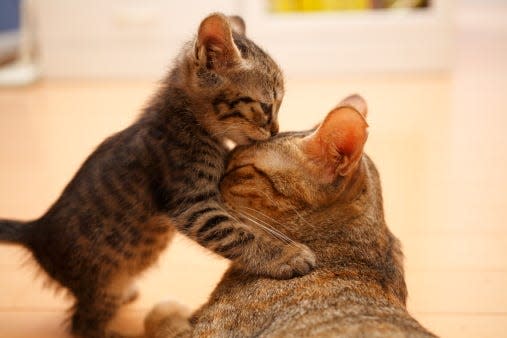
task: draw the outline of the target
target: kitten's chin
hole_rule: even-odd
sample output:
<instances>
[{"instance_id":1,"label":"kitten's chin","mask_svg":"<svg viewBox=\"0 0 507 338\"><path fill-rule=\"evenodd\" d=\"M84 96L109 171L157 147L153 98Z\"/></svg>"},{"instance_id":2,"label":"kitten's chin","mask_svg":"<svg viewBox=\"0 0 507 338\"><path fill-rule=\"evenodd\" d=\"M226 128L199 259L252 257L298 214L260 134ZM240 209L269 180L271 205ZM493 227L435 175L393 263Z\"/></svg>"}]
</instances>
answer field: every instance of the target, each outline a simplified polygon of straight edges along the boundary
<instances>
[{"instance_id":1,"label":"kitten's chin","mask_svg":"<svg viewBox=\"0 0 507 338\"><path fill-rule=\"evenodd\" d=\"M256 139L252 138L247 135L235 135L230 137L230 139L237 145L247 145L257 141Z\"/></svg>"},{"instance_id":2,"label":"kitten's chin","mask_svg":"<svg viewBox=\"0 0 507 338\"><path fill-rule=\"evenodd\" d=\"M268 137L260 137L252 138L254 137L245 136L244 141L242 142L235 142L239 145L246 145L251 144L256 142L265 141L269 139L269 135Z\"/></svg>"},{"instance_id":3,"label":"kitten's chin","mask_svg":"<svg viewBox=\"0 0 507 338\"><path fill-rule=\"evenodd\" d=\"M238 145L246 145L254 143L260 141L264 141L269 139L271 135L267 134L260 133L250 134L239 133L237 134L225 136L228 138Z\"/></svg>"},{"instance_id":4,"label":"kitten's chin","mask_svg":"<svg viewBox=\"0 0 507 338\"><path fill-rule=\"evenodd\" d=\"M222 141L227 148L231 148L231 146L234 147L238 145L243 145L248 143L248 140L242 135L231 134L227 135L224 135Z\"/></svg>"}]
</instances>

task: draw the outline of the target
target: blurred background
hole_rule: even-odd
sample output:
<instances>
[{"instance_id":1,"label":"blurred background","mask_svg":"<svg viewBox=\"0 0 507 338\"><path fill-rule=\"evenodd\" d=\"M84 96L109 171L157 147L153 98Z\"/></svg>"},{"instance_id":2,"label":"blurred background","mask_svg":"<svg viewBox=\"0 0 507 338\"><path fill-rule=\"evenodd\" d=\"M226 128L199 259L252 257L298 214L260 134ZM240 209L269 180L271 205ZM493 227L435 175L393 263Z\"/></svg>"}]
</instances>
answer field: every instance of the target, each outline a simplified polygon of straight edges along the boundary
<instances>
[{"instance_id":1,"label":"blurred background","mask_svg":"<svg viewBox=\"0 0 507 338\"><path fill-rule=\"evenodd\" d=\"M430 5L428 1L400 0L220 0L210 3L200 0L190 0L182 3L163 0L68 1L64 0L2 0L1 11L6 23L0 41L11 41L0 52L7 60L13 56L13 42L17 40L21 57L32 56L44 76L54 78L159 78L184 41L192 37L201 19L212 10L241 14L247 22L249 35L272 53L290 75L334 75L342 72L420 70L440 70L449 68L451 45L451 1L435 1ZM20 6L26 9L20 13Z\"/></svg>"},{"instance_id":2,"label":"blurred background","mask_svg":"<svg viewBox=\"0 0 507 338\"><path fill-rule=\"evenodd\" d=\"M218 0L214 1L120 0L0 0L0 217L28 219L38 217L54 201L88 154L107 136L129 125L139 114L145 102L152 95L183 42L193 37L201 19L214 10L244 16L249 36L277 59L286 74L286 95L280 113L281 130L306 129L322 119L341 98L357 91L368 100L370 132L366 150L379 167L383 183L386 215L389 226L402 241L406 258L406 275L409 291L408 310L429 329L444 337L507 337L507 242L506 209L507 138L504 131L507 120L507 2L500 0ZM195 308L204 302L228 264L179 236L153 268L140 279L141 298L121 311L114 326L127 332L139 331L144 313L156 302L171 297ZM71 301L43 287L43 278L34 279L37 269L25 262L28 255L16 247L0 246L0 337L67 337L61 322Z\"/></svg>"}]
</instances>

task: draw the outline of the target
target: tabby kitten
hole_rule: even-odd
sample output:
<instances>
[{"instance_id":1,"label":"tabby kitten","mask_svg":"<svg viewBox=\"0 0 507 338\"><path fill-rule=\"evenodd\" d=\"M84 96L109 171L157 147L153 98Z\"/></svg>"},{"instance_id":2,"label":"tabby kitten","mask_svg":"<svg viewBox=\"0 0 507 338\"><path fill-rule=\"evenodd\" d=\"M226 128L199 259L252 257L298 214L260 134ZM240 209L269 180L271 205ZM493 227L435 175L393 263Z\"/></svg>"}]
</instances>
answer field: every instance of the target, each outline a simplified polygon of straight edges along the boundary
<instances>
[{"instance_id":1,"label":"tabby kitten","mask_svg":"<svg viewBox=\"0 0 507 338\"><path fill-rule=\"evenodd\" d=\"M22 244L32 252L35 259L50 277L69 290L76 298L71 322L73 334L86 338L105 337L106 326L121 304L136 296L131 287L134 278L154 262L177 230L218 254L235 261L250 273L278 278L287 278L307 273L315 264L314 254L304 245L287 245L243 224L225 210L218 189L218 183L224 169L223 161L227 151L223 141L227 138L241 144L267 139L278 132L277 114L283 95L283 79L279 68L271 58L244 35L244 23L239 17L229 18L221 14L213 14L204 19L200 25L195 41L185 45L168 77L143 114L133 125L105 140L85 162L54 205L38 220L27 222L0 220L0 241Z\"/></svg>"},{"instance_id":2,"label":"tabby kitten","mask_svg":"<svg viewBox=\"0 0 507 338\"><path fill-rule=\"evenodd\" d=\"M303 277L282 281L245 274L241 267L233 263L205 305L190 317L185 309L174 303L161 304L149 314L145 323L147 336L154 338L188 337L435 337L408 314L406 307L407 294L402 263L402 254L398 240L391 234L384 221L381 191L378 173L373 163L362 151L367 138L366 105L363 99L356 95L348 98L329 114L316 131L281 134L269 141L237 149L231 154L221 186L224 199L237 215L256 223L271 227L278 232L307 245L316 253L319 265L313 272Z\"/></svg>"}]
</instances>

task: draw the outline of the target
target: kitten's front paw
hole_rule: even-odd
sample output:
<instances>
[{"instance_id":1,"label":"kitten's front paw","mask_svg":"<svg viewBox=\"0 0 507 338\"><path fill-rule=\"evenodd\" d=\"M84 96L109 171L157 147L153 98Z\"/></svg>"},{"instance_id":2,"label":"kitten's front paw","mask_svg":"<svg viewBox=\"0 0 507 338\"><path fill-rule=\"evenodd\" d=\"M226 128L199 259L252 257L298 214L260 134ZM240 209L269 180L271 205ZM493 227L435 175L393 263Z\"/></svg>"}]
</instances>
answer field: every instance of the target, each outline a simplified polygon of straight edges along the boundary
<instances>
[{"instance_id":1,"label":"kitten's front paw","mask_svg":"<svg viewBox=\"0 0 507 338\"><path fill-rule=\"evenodd\" d=\"M284 248L283 257L277 262L278 264L271 269L271 274L274 278L283 279L287 279L308 274L310 272L316 267L316 255L305 245L297 243L288 245Z\"/></svg>"}]
</instances>

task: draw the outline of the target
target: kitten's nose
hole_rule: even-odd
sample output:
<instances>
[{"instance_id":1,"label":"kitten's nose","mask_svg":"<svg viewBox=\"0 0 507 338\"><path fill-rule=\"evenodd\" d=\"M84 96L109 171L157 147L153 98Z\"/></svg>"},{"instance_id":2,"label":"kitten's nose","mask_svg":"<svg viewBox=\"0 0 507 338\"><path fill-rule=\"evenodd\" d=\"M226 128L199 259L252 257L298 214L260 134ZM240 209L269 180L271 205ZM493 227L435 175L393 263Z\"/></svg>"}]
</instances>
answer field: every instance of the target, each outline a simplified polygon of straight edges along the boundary
<instances>
[{"instance_id":1,"label":"kitten's nose","mask_svg":"<svg viewBox=\"0 0 507 338\"><path fill-rule=\"evenodd\" d=\"M273 104L261 103L262 110L263 110L267 117L267 124L270 124L270 132L271 136L273 136L277 134L279 130L279 127L277 122L273 120Z\"/></svg>"},{"instance_id":2,"label":"kitten's nose","mask_svg":"<svg viewBox=\"0 0 507 338\"><path fill-rule=\"evenodd\" d=\"M271 136L276 136L274 135L278 134L279 130L279 126L277 122L273 122L271 125L270 132Z\"/></svg>"}]
</instances>

